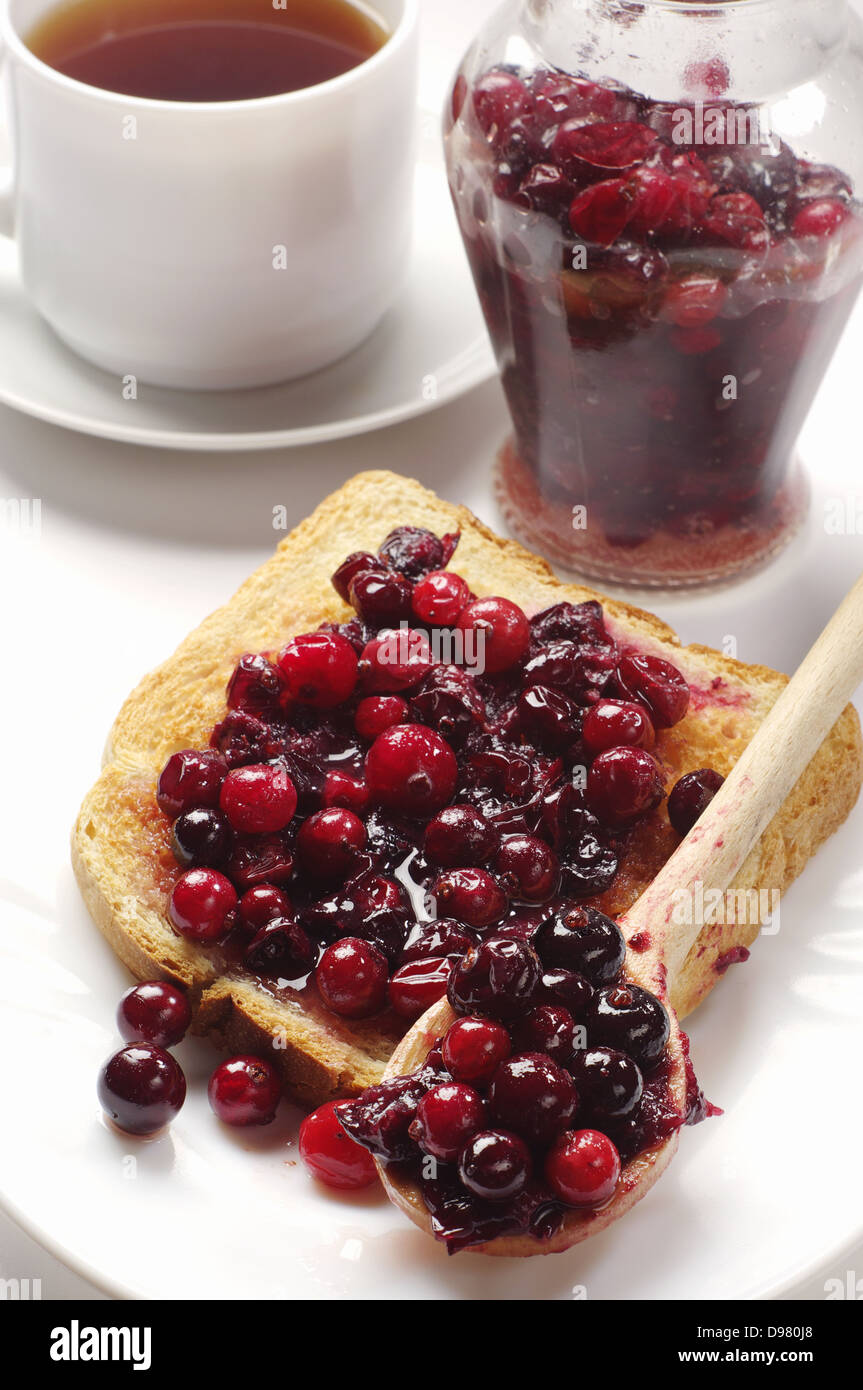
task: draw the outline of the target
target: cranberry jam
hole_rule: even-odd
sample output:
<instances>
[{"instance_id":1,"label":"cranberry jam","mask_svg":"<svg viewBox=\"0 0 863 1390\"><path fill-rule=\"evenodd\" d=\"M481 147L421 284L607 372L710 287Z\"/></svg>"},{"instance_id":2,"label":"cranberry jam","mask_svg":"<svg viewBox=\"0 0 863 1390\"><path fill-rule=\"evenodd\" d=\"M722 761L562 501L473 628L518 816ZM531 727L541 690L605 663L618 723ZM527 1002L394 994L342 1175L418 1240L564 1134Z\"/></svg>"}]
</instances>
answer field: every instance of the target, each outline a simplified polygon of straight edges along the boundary
<instances>
[{"instance_id":1,"label":"cranberry jam","mask_svg":"<svg viewBox=\"0 0 863 1390\"><path fill-rule=\"evenodd\" d=\"M615 1197L624 1163L667 1138L684 1123L697 1123L712 1112L692 1077L684 1116L677 1111L669 1089L668 1016L659 999L623 978L624 944L618 926L595 909L561 908L529 940L490 933L460 959L449 976L448 997L457 1017L414 1074L389 1080L334 1108L345 1133L382 1162L397 1164L416 1184L430 1214L432 1232L453 1253L503 1236L526 1235L546 1240L558 1232L568 1211L595 1212ZM554 966L563 957L583 972Z\"/></svg>"},{"instance_id":2,"label":"cranberry jam","mask_svg":"<svg viewBox=\"0 0 863 1390\"><path fill-rule=\"evenodd\" d=\"M691 695L681 672L664 660L620 649L607 629L599 602L561 603L531 616L502 596L478 598L448 565L459 540L405 525L387 536L378 552L348 555L332 578L335 589L356 611L351 620L295 636L278 652L241 655L227 686L227 708L204 750L185 749L169 757L155 788L159 809L170 821L177 868L166 910L176 932L217 955L221 967L302 1000L338 1031L367 1021L394 1040L446 993L462 1018L418 1076L368 1093L342 1122L352 1137L386 1159L411 1162L422 1152L441 1165L426 1191L437 1227L455 1250L505 1228L551 1232L567 1205L599 1206L614 1193L620 1161L654 1142L673 1124L663 1064L668 1025L662 1004L623 980L624 946L620 929L593 904L612 885L632 834L665 799L667 778L656 736L684 719ZM681 827L705 806L722 780L705 768L693 793L678 782Z\"/></svg>"},{"instance_id":3,"label":"cranberry jam","mask_svg":"<svg viewBox=\"0 0 863 1390\"><path fill-rule=\"evenodd\" d=\"M715 581L764 561L790 538L804 515L807 491L792 456L798 435L859 290L863 260L861 209L850 180L840 169L800 158L786 142L717 143L754 134L750 113L724 97L731 75L719 59L683 83L705 99L682 106L647 99L621 82L597 82L547 66L496 64L476 74L470 55L454 89L446 143L452 194L485 317L499 363L515 433L498 460L498 488L507 522L521 539L559 564L605 580L663 586ZM726 120L721 132L710 113L716 108Z\"/></svg>"}]
</instances>

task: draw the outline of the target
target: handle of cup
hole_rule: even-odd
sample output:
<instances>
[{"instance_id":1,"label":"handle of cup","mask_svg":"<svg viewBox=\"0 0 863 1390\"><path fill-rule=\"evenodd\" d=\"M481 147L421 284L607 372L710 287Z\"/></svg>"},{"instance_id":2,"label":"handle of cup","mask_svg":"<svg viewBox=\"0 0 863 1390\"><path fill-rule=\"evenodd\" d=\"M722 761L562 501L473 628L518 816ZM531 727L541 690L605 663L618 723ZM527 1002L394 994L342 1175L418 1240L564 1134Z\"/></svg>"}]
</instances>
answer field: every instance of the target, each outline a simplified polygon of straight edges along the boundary
<instances>
[{"instance_id":1,"label":"handle of cup","mask_svg":"<svg viewBox=\"0 0 863 1390\"><path fill-rule=\"evenodd\" d=\"M0 236L11 238L14 234L14 177L11 165L0 164ZM0 78L5 66L5 54L1 38L0 40ZM0 130L3 126L2 110L0 110Z\"/></svg>"}]
</instances>

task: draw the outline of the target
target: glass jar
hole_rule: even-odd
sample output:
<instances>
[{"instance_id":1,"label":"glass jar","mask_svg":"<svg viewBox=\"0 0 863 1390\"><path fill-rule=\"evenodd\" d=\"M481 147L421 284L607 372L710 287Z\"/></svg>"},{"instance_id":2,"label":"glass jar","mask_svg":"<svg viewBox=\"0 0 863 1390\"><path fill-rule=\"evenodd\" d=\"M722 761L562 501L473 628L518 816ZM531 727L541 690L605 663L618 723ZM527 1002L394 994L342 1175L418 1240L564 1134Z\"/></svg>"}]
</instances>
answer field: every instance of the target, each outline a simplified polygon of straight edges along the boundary
<instances>
[{"instance_id":1,"label":"glass jar","mask_svg":"<svg viewBox=\"0 0 863 1390\"><path fill-rule=\"evenodd\" d=\"M515 433L497 460L498 490L507 521L518 537L563 567L609 582L667 587L719 581L763 563L790 539L806 514L807 488L794 453L796 440L858 293L863 273L863 210L856 196L863 178L863 28L844 0L511 0L492 19L459 68L444 125L451 191L506 392Z\"/></svg>"}]
</instances>

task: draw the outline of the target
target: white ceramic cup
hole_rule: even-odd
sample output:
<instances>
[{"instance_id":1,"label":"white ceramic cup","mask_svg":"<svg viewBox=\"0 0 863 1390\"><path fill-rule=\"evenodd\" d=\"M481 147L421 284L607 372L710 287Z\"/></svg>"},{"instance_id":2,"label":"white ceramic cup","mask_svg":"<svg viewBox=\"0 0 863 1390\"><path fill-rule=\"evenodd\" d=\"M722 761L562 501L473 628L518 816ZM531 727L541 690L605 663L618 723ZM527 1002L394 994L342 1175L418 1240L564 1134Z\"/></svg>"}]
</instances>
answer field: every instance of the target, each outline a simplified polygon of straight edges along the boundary
<instances>
[{"instance_id":1,"label":"white ceramic cup","mask_svg":"<svg viewBox=\"0 0 863 1390\"><path fill-rule=\"evenodd\" d=\"M418 0L372 0L391 37L372 57L340 77L293 93L247 101L187 103L127 97L70 80L33 56L22 39L58 0L0 0L0 40L9 91L14 170L0 172L0 231L17 239L23 283L36 308L66 345L94 364L122 378L182 389L228 389L275 384L319 369L351 351L370 334L400 291L409 254L413 192Z\"/></svg>"}]
</instances>

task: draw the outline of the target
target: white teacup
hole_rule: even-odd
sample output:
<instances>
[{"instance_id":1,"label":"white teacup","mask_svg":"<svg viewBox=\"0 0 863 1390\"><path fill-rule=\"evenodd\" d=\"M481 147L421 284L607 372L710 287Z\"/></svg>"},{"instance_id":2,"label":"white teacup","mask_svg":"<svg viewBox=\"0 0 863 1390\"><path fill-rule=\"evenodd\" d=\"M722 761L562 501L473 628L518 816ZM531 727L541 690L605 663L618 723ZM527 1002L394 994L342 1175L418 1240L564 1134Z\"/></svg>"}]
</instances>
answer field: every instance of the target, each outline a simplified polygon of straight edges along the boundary
<instances>
[{"instance_id":1,"label":"white teacup","mask_svg":"<svg viewBox=\"0 0 863 1390\"><path fill-rule=\"evenodd\" d=\"M91 87L62 75L33 55L22 39L58 0L0 0L0 38L9 89L15 166L0 188L0 229L18 242L23 283L36 308L70 349L112 374L181 389L229 389L273 384L317 370L346 354L368 337L400 290L409 253L413 192L418 0L374 0L391 38L375 54L340 77L293 93L245 101L185 103L134 98Z\"/></svg>"}]
</instances>

